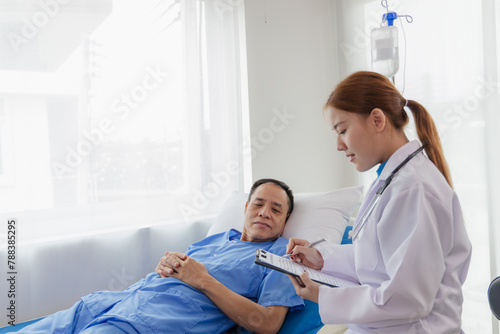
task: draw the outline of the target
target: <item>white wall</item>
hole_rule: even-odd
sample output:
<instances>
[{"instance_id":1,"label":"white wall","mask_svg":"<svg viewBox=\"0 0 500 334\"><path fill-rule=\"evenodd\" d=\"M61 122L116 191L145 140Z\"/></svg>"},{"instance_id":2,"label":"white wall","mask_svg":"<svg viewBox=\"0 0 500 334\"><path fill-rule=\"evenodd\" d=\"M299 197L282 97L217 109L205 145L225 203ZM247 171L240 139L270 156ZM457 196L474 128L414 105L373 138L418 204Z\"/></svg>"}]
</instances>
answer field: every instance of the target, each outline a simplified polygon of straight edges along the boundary
<instances>
[{"instance_id":1,"label":"white wall","mask_svg":"<svg viewBox=\"0 0 500 334\"><path fill-rule=\"evenodd\" d=\"M323 118L322 108L338 79L337 71L338 53L334 31L334 0L250 0L245 2L245 18L250 121L250 130L252 141L252 171L254 180L264 177L275 177L288 183L295 192L324 191L357 184L357 177L353 167L349 165L342 153L336 151L336 137Z\"/></svg>"}]
</instances>

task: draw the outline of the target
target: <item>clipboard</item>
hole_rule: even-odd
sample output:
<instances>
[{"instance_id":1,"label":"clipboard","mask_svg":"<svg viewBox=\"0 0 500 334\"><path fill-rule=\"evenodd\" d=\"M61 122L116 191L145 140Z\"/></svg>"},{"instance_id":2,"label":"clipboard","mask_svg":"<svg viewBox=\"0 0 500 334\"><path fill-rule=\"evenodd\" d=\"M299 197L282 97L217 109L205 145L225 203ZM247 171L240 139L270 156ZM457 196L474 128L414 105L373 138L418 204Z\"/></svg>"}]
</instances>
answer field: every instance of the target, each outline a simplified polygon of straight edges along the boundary
<instances>
[{"instance_id":1,"label":"clipboard","mask_svg":"<svg viewBox=\"0 0 500 334\"><path fill-rule=\"evenodd\" d=\"M312 280L318 283L326 285L330 287L347 287L360 286L359 282L355 282L345 279L327 274L318 270L313 269L301 264L295 262L287 258L284 258L278 255L273 254L262 249L257 249L256 252L255 263L286 274L296 277L301 285L303 285L299 277L305 270L311 279Z\"/></svg>"}]
</instances>

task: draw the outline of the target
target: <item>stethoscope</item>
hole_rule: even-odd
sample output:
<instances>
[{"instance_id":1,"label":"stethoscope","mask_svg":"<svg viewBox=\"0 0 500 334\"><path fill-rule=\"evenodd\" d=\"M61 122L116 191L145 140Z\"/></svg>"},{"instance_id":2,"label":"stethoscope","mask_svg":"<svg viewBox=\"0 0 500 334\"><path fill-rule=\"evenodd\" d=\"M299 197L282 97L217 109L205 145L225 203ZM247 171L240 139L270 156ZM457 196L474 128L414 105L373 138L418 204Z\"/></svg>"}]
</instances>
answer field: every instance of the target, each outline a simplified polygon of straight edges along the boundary
<instances>
[{"instance_id":1,"label":"stethoscope","mask_svg":"<svg viewBox=\"0 0 500 334\"><path fill-rule=\"evenodd\" d=\"M354 227L350 236L354 241L366 223L369 216L379 201L381 196L385 190L389 185L397 172L415 156L423 150L425 146L421 146L415 151L411 154L393 170L389 177L385 181L378 189L376 193L370 202L368 206L359 220L359 221Z\"/></svg>"}]
</instances>

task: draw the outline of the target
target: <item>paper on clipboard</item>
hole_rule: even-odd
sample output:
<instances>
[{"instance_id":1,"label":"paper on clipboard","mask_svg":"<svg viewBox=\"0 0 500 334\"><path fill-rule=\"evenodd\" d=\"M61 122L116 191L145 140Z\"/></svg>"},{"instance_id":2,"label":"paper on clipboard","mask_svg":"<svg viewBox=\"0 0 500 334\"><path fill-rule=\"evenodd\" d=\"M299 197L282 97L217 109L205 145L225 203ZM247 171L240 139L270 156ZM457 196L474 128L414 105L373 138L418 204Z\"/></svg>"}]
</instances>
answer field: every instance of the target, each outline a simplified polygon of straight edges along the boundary
<instances>
[{"instance_id":1,"label":"paper on clipboard","mask_svg":"<svg viewBox=\"0 0 500 334\"><path fill-rule=\"evenodd\" d=\"M297 277L305 271L307 272L312 281L332 287L346 287L359 286L359 283L330 275L295 262L289 259L273 254L259 248L256 253L255 263Z\"/></svg>"}]
</instances>

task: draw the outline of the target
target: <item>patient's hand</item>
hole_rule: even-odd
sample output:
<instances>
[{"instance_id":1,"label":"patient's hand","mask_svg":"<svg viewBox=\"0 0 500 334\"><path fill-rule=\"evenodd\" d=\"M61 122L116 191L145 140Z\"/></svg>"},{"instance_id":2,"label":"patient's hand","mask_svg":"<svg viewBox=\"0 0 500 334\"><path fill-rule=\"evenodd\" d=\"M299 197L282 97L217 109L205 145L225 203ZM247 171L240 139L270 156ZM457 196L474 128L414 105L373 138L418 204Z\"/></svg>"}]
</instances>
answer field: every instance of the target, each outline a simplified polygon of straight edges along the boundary
<instances>
[{"instance_id":1,"label":"patient's hand","mask_svg":"<svg viewBox=\"0 0 500 334\"><path fill-rule=\"evenodd\" d=\"M160 261L155 270L161 277L170 277L175 271L179 266L180 262L179 261L187 258L187 255L180 252L166 252L164 256L160 260Z\"/></svg>"},{"instance_id":2,"label":"patient's hand","mask_svg":"<svg viewBox=\"0 0 500 334\"><path fill-rule=\"evenodd\" d=\"M195 288L201 290L204 288L204 284L209 284L214 280L208 272L204 264L199 262L183 253L177 252L166 252L164 257L162 257L155 271L162 277L175 277Z\"/></svg>"}]
</instances>

